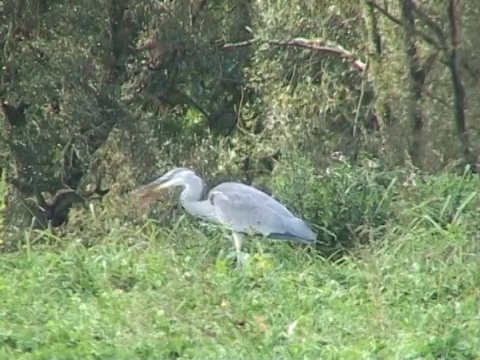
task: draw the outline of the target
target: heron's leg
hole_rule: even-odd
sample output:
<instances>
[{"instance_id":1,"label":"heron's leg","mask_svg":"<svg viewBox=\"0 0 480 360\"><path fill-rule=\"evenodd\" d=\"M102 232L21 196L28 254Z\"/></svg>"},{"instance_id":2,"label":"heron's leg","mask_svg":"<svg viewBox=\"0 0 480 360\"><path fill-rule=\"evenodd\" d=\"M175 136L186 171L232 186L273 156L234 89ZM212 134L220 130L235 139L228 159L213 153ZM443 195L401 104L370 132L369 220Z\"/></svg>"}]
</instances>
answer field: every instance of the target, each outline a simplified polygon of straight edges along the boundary
<instances>
[{"instance_id":1,"label":"heron's leg","mask_svg":"<svg viewBox=\"0 0 480 360\"><path fill-rule=\"evenodd\" d=\"M244 234L239 233L235 232L232 232L234 243L235 250L238 255L241 251L242 244L243 242Z\"/></svg>"},{"instance_id":2,"label":"heron's leg","mask_svg":"<svg viewBox=\"0 0 480 360\"><path fill-rule=\"evenodd\" d=\"M237 267L242 267L247 257L243 256L248 254L243 254L241 251L243 240L245 236L245 235L240 233L234 232L232 232L233 240L236 254L237 262Z\"/></svg>"}]
</instances>

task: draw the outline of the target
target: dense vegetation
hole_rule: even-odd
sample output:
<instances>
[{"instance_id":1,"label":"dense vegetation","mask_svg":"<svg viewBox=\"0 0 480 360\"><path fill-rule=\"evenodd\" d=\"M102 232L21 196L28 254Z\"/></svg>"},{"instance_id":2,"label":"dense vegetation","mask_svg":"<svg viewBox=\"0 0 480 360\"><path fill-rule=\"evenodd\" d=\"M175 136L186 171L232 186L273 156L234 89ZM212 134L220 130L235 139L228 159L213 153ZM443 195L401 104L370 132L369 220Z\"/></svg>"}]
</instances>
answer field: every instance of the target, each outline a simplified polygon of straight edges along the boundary
<instances>
[{"instance_id":1,"label":"dense vegetation","mask_svg":"<svg viewBox=\"0 0 480 360\"><path fill-rule=\"evenodd\" d=\"M100 1L4 0L0 2L0 97L4 120L0 137L2 227L0 273L0 358L30 359L73 358L195 358L199 359L320 358L478 359L480 266L478 260L480 194L480 92L480 8L475 0L434 2L407 0L308 1L190 0L158 1L104 0ZM284 242L253 239L245 246L252 259L243 272L235 271L225 255L232 247L227 233L184 215L175 196L166 195L148 209L137 206L129 191L176 165L193 167L211 186L231 178L265 189L309 222L319 234L320 246L312 249Z\"/></svg>"}]
</instances>

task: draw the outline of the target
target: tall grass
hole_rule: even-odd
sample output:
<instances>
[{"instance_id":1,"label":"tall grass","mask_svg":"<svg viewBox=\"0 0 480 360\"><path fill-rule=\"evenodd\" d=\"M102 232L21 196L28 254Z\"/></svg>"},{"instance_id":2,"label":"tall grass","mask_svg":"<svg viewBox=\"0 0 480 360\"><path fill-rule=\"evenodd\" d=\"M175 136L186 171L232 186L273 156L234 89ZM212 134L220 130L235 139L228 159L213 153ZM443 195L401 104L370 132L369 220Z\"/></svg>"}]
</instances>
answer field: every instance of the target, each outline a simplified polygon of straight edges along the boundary
<instances>
[{"instance_id":1,"label":"tall grass","mask_svg":"<svg viewBox=\"0 0 480 360\"><path fill-rule=\"evenodd\" d=\"M332 261L308 250L285 242L252 239L245 248L251 255L251 264L242 271L236 271L224 256L231 248L229 235L217 230L205 229L189 217L180 218L174 227L163 227L152 221L142 221L134 224L112 219L112 209L99 210L84 215L82 231L74 231L62 237L41 233L41 241L31 235L20 239L22 245L17 252L1 254L0 271L0 359L271 359L478 359L478 329L480 320L478 306L480 270L478 264L478 194L472 196L474 186L464 186L479 179L449 178L445 175L429 179L435 183L418 184L406 193L391 189L389 215L383 223L384 229L375 241L364 242L339 259ZM447 187L452 195L460 185L455 182L463 182L464 190L458 190L458 201L449 200L442 192ZM443 217L451 203L453 217Z\"/></svg>"}]
</instances>

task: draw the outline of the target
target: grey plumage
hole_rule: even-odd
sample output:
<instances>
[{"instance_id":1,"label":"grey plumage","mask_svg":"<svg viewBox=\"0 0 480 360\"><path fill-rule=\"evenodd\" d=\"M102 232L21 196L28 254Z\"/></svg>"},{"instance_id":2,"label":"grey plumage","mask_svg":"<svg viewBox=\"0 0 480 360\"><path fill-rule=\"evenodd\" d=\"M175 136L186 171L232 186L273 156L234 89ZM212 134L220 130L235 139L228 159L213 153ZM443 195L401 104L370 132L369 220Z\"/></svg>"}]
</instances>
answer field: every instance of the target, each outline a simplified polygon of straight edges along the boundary
<instances>
[{"instance_id":1,"label":"grey plumage","mask_svg":"<svg viewBox=\"0 0 480 360\"><path fill-rule=\"evenodd\" d=\"M180 186L184 188L180 196L181 205L191 214L204 220L224 225L232 231L237 258L241 251L242 240L245 235L260 235L271 238L292 240L307 243L313 243L316 239L316 235L304 221L294 216L284 205L258 189L247 185L235 182L225 182L211 189L205 200L201 200L204 186L203 180L191 170L186 168L175 168L156 180L138 189L137 194L144 198L149 197L159 190L173 186Z\"/></svg>"}]
</instances>

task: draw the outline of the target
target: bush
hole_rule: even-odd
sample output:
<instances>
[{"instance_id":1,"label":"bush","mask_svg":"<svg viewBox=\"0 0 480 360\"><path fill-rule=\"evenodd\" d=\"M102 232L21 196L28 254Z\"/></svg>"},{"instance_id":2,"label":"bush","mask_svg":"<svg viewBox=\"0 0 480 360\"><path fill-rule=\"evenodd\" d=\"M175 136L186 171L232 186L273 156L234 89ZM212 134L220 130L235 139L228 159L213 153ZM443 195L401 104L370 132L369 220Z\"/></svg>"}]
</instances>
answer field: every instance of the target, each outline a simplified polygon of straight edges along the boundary
<instances>
[{"instance_id":1,"label":"bush","mask_svg":"<svg viewBox=\"0 0 480 360\"><path fill-rule=\"evenodd\" d=\"M380 172L372 167L360 167L341 162L322 171L314 167L311 162L301 157L297 157L278 165L274 172L271 186L275 197L282 200L291 210L300 215L318 231L319 235L318 239L325 245L335 249L352 246L375 237L391 217L391 203L396 198L394 185L397 178L392 174Z\"/></svg>"},{"instance_id":2,"label":"bush","mask_svg":"<svg viewBox=\"0 0 480 360\"><path fill-rule=\"evenodd\" d=\"M409 224L413 226L432 227L445 227L451 223L458 223L465 217L470 217L477 216L480 205L479 188L480 190L480 178L466 171L464 174L460 175L452 173L446 173L439 175L424 175L419 177L414 186L409 187L406 191L402 192L403 195L398 205L399 210L399 223L405 225Z\"/></svg>"}]
</instances>

